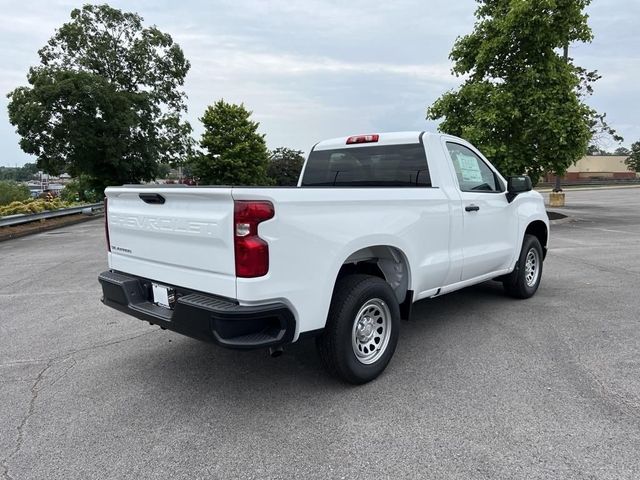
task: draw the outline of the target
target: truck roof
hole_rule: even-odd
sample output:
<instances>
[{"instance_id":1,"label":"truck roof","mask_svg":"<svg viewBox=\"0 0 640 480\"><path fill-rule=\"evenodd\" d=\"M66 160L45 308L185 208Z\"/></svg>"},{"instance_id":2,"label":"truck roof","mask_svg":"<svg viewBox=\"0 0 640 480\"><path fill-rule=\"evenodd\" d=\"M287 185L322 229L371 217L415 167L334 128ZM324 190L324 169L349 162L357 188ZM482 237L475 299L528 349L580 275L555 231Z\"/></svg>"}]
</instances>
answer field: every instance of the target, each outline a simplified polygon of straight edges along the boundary
<instances>
[{"instance_id":1,"label":"truck roof","mask_svg":"<svg viewBox=\"0 0 640 480\"><path fill-rule=\"evenodd\" d=\"M313 150L325 150L341 148L355 148L365 146L419 143L421 135L439 135L421 131L403 131L401 132L392 132L372 133L360 134L323 140L315 145ZM347 140L354 137L368 137L378 135L377 141L371 142L361 142L348 144Z\"/></svg>"}]
</instances>

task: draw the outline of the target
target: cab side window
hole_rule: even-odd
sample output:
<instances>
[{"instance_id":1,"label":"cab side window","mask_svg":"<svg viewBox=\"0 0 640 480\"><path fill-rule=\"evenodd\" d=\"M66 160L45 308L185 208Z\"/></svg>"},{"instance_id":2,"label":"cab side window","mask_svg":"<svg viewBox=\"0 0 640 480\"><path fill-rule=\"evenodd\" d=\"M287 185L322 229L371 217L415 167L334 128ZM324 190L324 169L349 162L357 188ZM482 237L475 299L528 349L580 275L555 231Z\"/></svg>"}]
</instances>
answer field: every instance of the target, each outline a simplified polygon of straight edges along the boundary
<instances>
[{"instance_id":1,"label":"cab side window","mask_svg":"<svg viewBox=\"0 0 640 480\"><path fill-rule=\"evenodd\" d=\"M467 147L453 142L446 142L447 148L453 163L461 191L470 192L501 192L505 190L498 177L480 157Z\"/></svg>"}]
</instances>

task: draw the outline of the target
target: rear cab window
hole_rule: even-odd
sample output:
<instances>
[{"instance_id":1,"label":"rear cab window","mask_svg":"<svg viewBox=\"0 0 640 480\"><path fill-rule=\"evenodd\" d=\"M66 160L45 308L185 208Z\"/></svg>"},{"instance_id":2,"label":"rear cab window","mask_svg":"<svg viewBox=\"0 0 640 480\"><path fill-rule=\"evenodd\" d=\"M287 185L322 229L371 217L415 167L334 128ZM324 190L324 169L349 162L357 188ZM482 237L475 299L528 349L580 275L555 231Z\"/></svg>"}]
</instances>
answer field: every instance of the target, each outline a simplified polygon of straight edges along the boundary
<instances>
[{"instance_id":1,"label":"rear cab window","mask_svg":"<svg viewBox=\"0 0 640 480\"><path fill-rule=\"evenodd\" d=\"M474 152L466 146L452 142L447 142L446 145L453 164L461 191L466 192L479 192L496 193L504 191L504 187L495 172Z\"/></svg>"},{"instance_id":2,"label":"rear cab window","mask_svg":"<svg viewBox=\"0 0 640 480\"><path fill-rule=\"evenodd\" d=\"M363 146L324 150L312 151L306 165L301 186L376 187L431 187L431 181L424 147L421 143L410 144Z\"/></svg>"}]
</instances>

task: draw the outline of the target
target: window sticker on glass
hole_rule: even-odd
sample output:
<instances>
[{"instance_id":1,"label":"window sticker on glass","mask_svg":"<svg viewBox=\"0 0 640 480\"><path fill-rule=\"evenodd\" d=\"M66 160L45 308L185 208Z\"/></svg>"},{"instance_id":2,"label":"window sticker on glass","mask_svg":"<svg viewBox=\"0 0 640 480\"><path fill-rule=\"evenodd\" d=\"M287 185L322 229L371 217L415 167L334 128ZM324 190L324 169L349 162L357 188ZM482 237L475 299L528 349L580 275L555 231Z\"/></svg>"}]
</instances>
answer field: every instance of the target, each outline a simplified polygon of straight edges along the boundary
<instances>
[{"instance_id":1,"label":"window sticker on glass","mask_svg":"<svg viewBox=\"0 0 640 480\"><path fill-rule=\"evenodd\" d=\"M474 156L466 155L460 152L457 152L456 157L460 171L463 182L478 182L482 183L483 179L481 171L477 160Z\"/></svg>"}]
</instances>

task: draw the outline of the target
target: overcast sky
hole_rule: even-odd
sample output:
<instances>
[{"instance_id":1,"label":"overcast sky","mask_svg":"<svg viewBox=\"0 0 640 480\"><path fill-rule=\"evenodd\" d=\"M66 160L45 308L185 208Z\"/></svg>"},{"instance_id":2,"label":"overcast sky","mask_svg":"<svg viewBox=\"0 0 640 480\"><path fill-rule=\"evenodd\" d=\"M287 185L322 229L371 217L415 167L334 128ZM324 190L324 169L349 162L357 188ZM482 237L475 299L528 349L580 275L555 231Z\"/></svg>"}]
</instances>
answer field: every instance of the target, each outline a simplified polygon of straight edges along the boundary
<instances>
[{"instance_id":1,"label":"overcast sky","mask_svg":"<svg viewBox=\"0 0 640 480\"><path fill-rule=\"evenodd\" d=\"M199 118L207 105L222 97L229 102L244 102L260 123L269 147L288 146L306 151L316 142L324 138L359 133L404 130L435 130L437 126L424 120L426 108L442 93L461 82L450 74L448 55L456 37L472 31L476 3L471 0L395 0L391 2L308 0L185 0L179 1L157 0L117 1L109 2L113 6L142 15L146 25L156 24L161 30L170 33L181 46L192 65L185 86L188 96L189 118L198 136L202 133ZM625 138L625 146L640 139L640 36L637 25L640 15L640 0L595 0L589 10L595 38L592 44L572 46L571 53L578 64L603 74L589 103L606 113L609 121ZM18 138L8 121L6 92L26 83L27 69L38 62L37 52L61 24L68 21L70 10L83 4L64 0L28 1L0 0L0 165L14 165L36 160L19 150Z\"/></svg>"}]
</instances>

